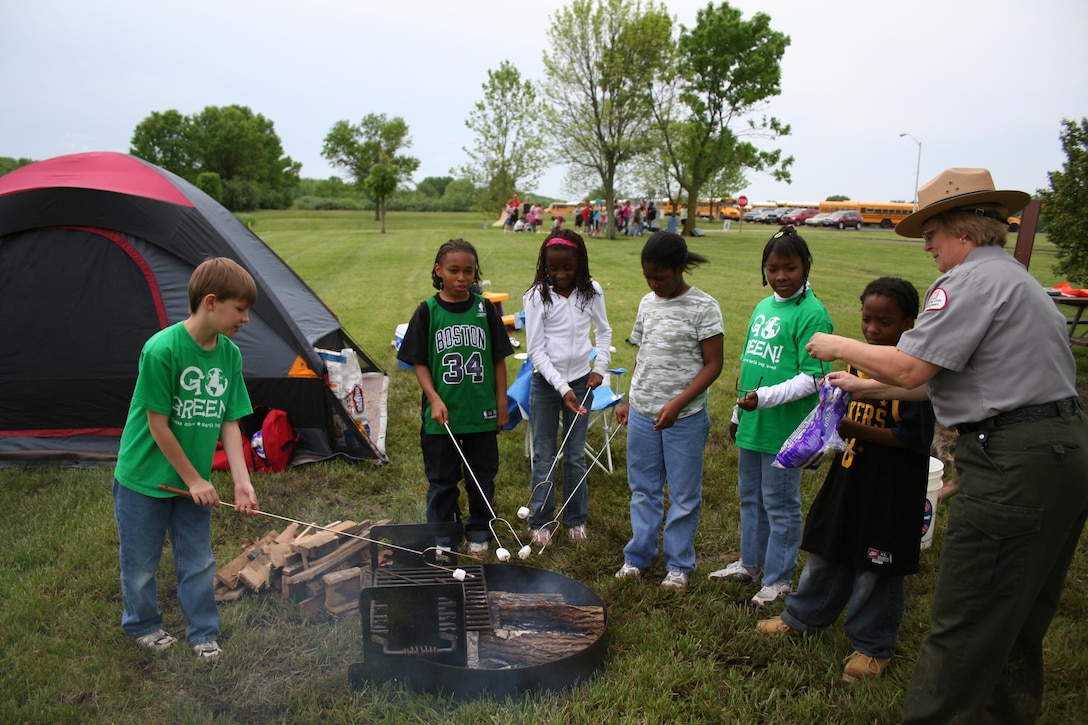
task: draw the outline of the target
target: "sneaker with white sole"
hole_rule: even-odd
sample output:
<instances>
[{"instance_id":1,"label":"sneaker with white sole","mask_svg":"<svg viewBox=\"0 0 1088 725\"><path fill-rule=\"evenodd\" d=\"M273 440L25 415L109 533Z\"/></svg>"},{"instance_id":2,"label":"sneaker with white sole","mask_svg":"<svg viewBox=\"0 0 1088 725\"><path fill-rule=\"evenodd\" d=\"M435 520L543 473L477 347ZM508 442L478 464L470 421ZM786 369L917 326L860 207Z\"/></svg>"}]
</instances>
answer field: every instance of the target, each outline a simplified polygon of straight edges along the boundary
<instances>
[{"instance_id":1,"label":"sneaker with white sole","mask_svg":"<svg viewBox=\"0 0 1088 725\"><path fill-rule=\"evenodd\" d=\"M715 571L709 574L708 578L712 580L719 580L745 582L756 581L761 573L761 568L757 566L745 566L740 559L728 565L726 568Z\"/></svg>"},{"instance_id":2,"label":"sneaker with white sole","mask_svg":"<svg viewBox=\"0 0 1088 725\"><path fill-rule=\"evenodd\" d=\"M531 543L538 545L548 545L551 540L551 533L549 529L546 528L530 529L531 539Z\"/></svg>"},{"instance_id":3,"label":"sneaker with white sole","mask_svg":"<svg viewBox=\"0 0 1088 725\"><path fill-rule=\"evenodd\" d=\"M469 553L476 554L481 554L487 552L489 548L488 541L477 542L475 541L470 541L468 545Z\"/></svg>"},{"instance_id":4,"label":"sneaker with white sole","mask_svg":"<svg viewBox=\"0 0 1088 725\"><path fill-rule=\"evenodd\" d=\"M642 572L639 568L631 565L625 562L623 566L616 572L615 577L617 578L640 577Z\"/></svg>"},{"instance_id":5,"label":"sneaker with white sole","mask_svg":"<svg viewBox=\"0 0 1088 725\"><path fill-rule=\"evenodd\" d=\"M683 591L687 589L689 575L685 572L669 570L661 583L661 587Z\"/></svg>"},{"instance_id":6,"label":"sneaker with white sole","mask_svg":"<svg viewBox=\"0 0 1088 725\"><path fill-rule=\"evenodd\" d=\"M773 584L764 586L752 597L751 601L754 605L762 607L773 603L777 601L784 600L791 591L791 584L786 581L781 581Z\"/></svg>"},{"instance_id":7,"label":"sneaker with white sole","mask_svg":"<svg viewBox=\"0 0 1088 725\"><path fill-rule=\"evenodd\" d=\"M222 652L221 648L218 644L216 640L212 640L192 647L192 651L197 658L204 659L210 659L217 658Z\"/></svg>"},{"instance_id":8,"label":"sneaker with white sole","mask_svg":"<svg viewBox=\"0 0 1088 725\"><path fill-rule=\"evenodd\" d=\"M587 540L587 535L586 524L569 527L567 528L568 538L574 542L582 542Z\"/></svg>"},{"instance_id":9,"label":"sneaker with white sole","mask_svg":"<svg viewBox=\"0 0 1088 725\"><path fill-rule=\"evenodd\" d=\"M136 638L137 644L154 652L161 652L166 650L176 642L176 637L169 635L164 629L160 628L156 631Z\"/></svg>"}]
</instances>

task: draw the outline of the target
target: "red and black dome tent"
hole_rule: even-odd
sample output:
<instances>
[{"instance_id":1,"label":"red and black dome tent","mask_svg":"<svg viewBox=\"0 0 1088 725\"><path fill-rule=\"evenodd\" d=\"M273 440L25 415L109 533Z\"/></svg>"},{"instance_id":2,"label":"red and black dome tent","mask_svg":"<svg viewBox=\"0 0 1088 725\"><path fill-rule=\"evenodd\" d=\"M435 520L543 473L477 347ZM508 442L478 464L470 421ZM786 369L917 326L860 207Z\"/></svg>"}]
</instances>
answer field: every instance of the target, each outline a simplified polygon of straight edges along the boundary
<instances>
[{"instance_id":1,"label":"red and black dome tent","mask_svg":"<svg viewBox=\"0 0 1088 725\"><path fill-rule=\"evenodd\" d=\"M260 294L248 324L234 339L243 353L244 375L254 404L287 410L290 422L302 436L295 459L312 460L338 455L384 463L385 375L341 327L336 317L290 267L226 209L184 179L138 158L118 153L98 152L63 156L27 165L0 178L0 461L111 459L115 456L136 376L139 353L149 335L188 316L187 284L193 268L208 256L225 256L236 260L254 276ZM379 400L366 400L371 419L371 438L358 434L347 412L325 384L326 367L314 348L355 348L364 372L380 374Z\"/></svg>"}]
</instances>

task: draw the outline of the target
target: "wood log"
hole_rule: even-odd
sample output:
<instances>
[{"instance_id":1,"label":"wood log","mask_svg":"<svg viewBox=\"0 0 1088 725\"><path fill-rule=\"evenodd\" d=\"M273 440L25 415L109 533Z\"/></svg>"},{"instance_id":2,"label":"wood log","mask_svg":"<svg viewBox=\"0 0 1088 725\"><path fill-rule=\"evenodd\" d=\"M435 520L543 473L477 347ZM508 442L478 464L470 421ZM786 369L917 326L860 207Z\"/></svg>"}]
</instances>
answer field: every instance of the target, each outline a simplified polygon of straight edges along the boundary
<instances>
[{"instance_id":1,"label":"wood log","mask_svg":"<svg viewBox=\"0 0 1088 725\"><path fill-rule=\"evenodd\" d=\"M276 538L276 544L289 544L297 537L299 525L298 523L290 523Z\"/></svg>"},{"instance_id":2,"label":"wood log","mask_svg":"<svg viewBox=\"0 0 1088 725\"><path fill-rule=\"evenodd\" d=\"M261 553L240 572L239 581L251 590L257 592L269 587L271 575L271 557L266 553Z\"/></svg>"},{"instance_id":3,"label":"wood log","mask_svg":"<svg viewBox=\"0 0 1088 725\"><path fill-rule=\"evenodd\" d=\"M523 667L552 662L580 651L591 645L597 638L587 634L544 632L522 632L501 628L492 633L480 632L478 645L479 667L483 669L498 669L512 667Z\"/></svg>"},{"instance_id":4,"label":"wood log","mask_svg":"<svg viewBox=\"0 0 1088 725\"><path fill-rule=\"evenodd\" d=\"M265 546L275 541L277 533L273 531L265 535L262 539L248 547L243 553L217 571L215 578L229 588L233 589L239 587L239 577L241 573L255 558L261 554Z\"/></svg>"},{"instance_id":5,"label":"wood log","mask_svg":"<svg viewBox=\"0 0 1088 725\"><path fill-rule=\"evenodd\" d=\"M559 605L546 603L511 607L503 605L497 608L501 628L512 631L527 632L536 632L555 635L570 634L598 636L604 631L605 625L603 608L598 606Z\"/></svg>"},{"instance_id":6,"label":"wood log","mask_svg":"<svg viewBox=\"0 0 1088 725\"><path fill-rule=\"evenodd\" d=\"M358 601L361 589L361 574L363 570L359 567L351 567L323 575L322 580L325 590L326 609L332 611L332 607L337 607L347 602Z\"/></svg>"}]
</instances>

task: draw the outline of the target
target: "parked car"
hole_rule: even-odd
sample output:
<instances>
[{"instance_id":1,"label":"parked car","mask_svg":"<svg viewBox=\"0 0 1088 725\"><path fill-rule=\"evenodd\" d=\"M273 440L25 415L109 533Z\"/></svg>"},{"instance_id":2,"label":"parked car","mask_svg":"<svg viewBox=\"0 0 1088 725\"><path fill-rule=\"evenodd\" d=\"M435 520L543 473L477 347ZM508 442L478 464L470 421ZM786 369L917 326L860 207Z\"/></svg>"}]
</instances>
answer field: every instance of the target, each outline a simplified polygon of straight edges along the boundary
<instances>
[{"instance_id":1,"label":"parked car","mask_svg":"<svg viewBox=\"0 0 1088 725\"><path fill-rule=\"evenodd\" d=\"M798 208L792 212L781 217L780 223L797 226L805 223L807 219L817 214L818 210L810 208Z\"/></svg>"},{"instance_id":2,"label":"parked car","mask_svg":"<svg viewBox=\"0 0 1088 725\"><path fill-rule=\"evenodd\" d=\"M851 228L861 230L863 223L863 219L859 211L851 210L841 210L833 213L826 221L825 226L836 227L840 229Z\"/></svg>"},{"instance_id":3,"label":"parked car","mask_svg":"<svg viewBox=\"0 0 1088 725\"><path fill-rule=\"evenodd\" d=\"M782 217L795 211L797 209L781 207L783 208L777 208L769 209L767 213L763 216L761 220L763 223L774 224L782 224Z\"/></svg>"},{"instance_id":4,"label":"parked car","mask_svg":"<svg viewBox=\"0 0 1088 725\"><path fill-rule=\"evenodd\" d=\"M749 222L757 222L761 221L761 217L768 212L773 210L772 208L762 207L757 207L747 212L744 217L744 221Z\"/></svg>"},{"instance_id":5,"label":"parked car","mask_svg":"<svg viewBox=\"0 0 1088 725\"><path fill-rule=\"evenodd\" d=\"M825 222L831 217L831 213L817 213L817 214L805 220L805 225L814 227L821 226L825 226Z\"/></svg>"}]
</instances>

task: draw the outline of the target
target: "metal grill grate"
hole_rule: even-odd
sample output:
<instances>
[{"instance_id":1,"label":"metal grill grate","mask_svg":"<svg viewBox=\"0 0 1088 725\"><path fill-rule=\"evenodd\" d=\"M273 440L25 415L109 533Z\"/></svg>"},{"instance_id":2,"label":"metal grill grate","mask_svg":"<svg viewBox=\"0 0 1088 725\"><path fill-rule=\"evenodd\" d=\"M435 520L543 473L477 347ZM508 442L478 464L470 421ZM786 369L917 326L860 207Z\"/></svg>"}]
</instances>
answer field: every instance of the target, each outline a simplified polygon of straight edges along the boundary
<instances>
[{"instance_id":1,"label":"metal grill grate","mask_svg":"<svg viewBox=\"0 0 1088 725\"><path fill-rule=\"evenodd\" d=\"M449 572L429 566L414 568L379 568L374 570L371 586L379 587L403 586L410 584L421 586L434 585L460 584L464 593L465 631L484 631L494 629L495 625L492 618L483 565L471 565L462 567L468 575L463 582L456 582Z\"/></svg>"}]
</instances>

